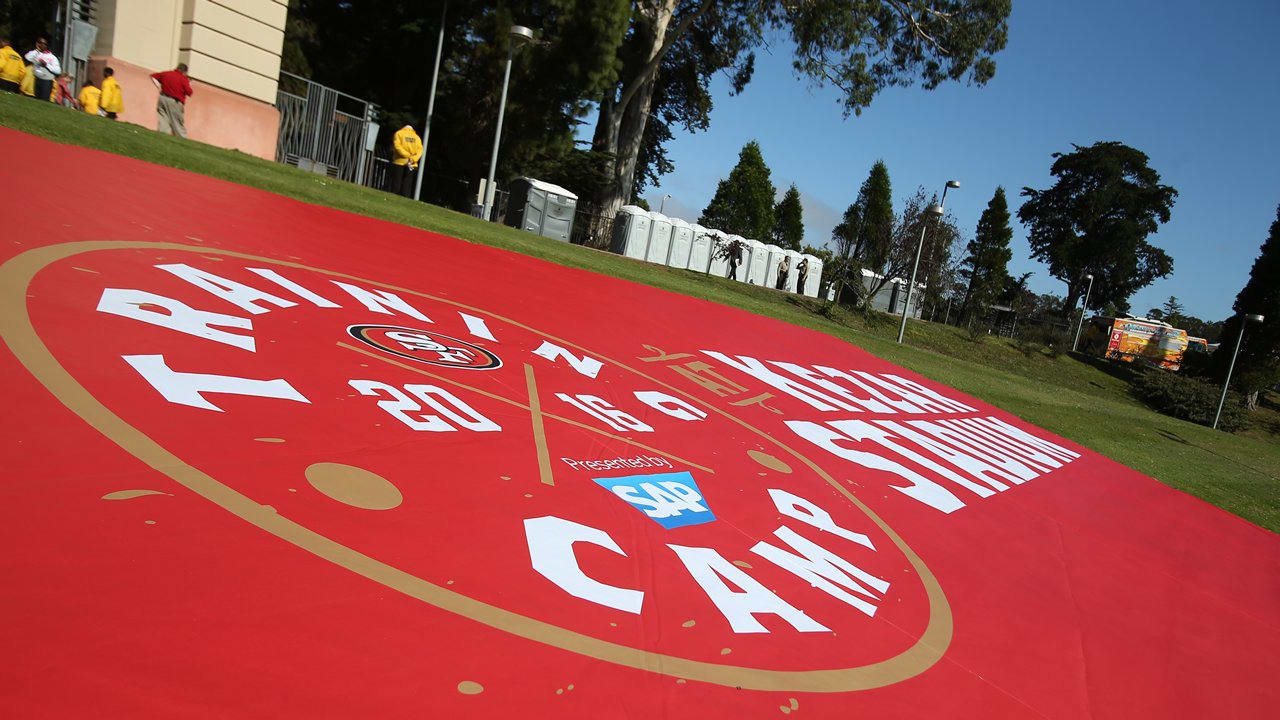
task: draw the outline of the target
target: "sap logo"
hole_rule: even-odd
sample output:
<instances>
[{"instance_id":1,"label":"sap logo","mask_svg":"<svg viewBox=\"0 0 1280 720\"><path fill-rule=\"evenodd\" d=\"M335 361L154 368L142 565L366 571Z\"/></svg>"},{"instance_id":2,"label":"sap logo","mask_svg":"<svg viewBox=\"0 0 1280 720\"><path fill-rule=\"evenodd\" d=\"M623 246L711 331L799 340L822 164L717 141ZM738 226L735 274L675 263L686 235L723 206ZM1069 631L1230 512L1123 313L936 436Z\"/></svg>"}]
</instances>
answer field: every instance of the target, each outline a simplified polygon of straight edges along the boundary
<instances>
[{"instance_id":1,"label":"sap logo","mask_svg":"<svg viewBox=\"0 0 1280 720\"><path fill-rule=\"evenodd\" d=\"M675 472L608 478L592 478L595 482L645 514L667 529L710 522L716 519L704 500L695 481L689 472Z\"/></svg>"}]
</instances>

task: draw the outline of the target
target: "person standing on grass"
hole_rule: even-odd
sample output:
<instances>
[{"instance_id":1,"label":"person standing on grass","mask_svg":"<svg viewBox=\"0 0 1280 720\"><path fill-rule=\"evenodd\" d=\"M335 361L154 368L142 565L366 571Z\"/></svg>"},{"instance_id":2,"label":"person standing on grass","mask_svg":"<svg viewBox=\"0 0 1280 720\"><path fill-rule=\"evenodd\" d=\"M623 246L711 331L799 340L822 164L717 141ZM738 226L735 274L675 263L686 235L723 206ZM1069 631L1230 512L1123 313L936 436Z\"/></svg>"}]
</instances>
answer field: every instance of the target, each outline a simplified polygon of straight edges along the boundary
<instances>
[{"instance_id":1,"label":"person standing on grass","mask_svg":"<svg viewBox=\"0 0 1280 720\"><path fill-rule=\"evenodd\" d=\"M393 135L393 146L394 154L392 171L390 175L390 184L388 191L407 197L412 197L413 173L416 169L422 153L422 141L411 125L407 124Z\"/></svg>"},{"instance_id":2,"label":"person standing on grass","mask_svg":"<svg viewBox=\"0 0 1280 720\"><path fill-rule=\"evenodd\" d=\"M79 102L84 113L96 116L100 114L101 90L95 86L91 80L87 80L79 95Z\"/></svg>"},{"instance_id":3,"label":"person standing on grass","mask_svg":"<svg viewBox=\"0 0 1280 720\"><path fill-rule=\"evenodd\" d=\"M157 131L166 134L176 135L183 138L188 137L185 125L185 100L194 93L187 77L188 66L180 62L174 70L155 73L150 76L159 89L160 93L157 103Z\"/></svg>"},{"instance_id":4,"label":"person standing on grass","mask_svg":"<svg viewBox=\"0 0 1280 720\"><path fill-rule=\"evenodd\" d=\"M62 70L59 60L49 49L46 39L42 37L37 40L36 47L25 55L25 60L32 65L34 78L34 95L37 99L47 101L51 98L55 79L61 74Z\"/></svg>"},{"instance_id":5,"label":"person standing on grass","mask_svg":"<svg viewBox=\"0 0 1280 720\"><path fill-rule=\"evenodd\" d=\"M26 65L21 55L11 47L7 39L0 38L0 91L18 93L20 89L20 84L26 69Z\"/></svg>"},{"instance_id":6,"label":"person standing on grass","mask_svg":"<svg viewBox=\"0 0 1280 720\"><path fill-rule=\"evenodd\" d=\"M117 119L117 114L124 111L121 89L114 77L114 71L110 66L103 69L103 80L101 86L101 109L106 117L113 120Z\"/></svg>"}]
</instances>

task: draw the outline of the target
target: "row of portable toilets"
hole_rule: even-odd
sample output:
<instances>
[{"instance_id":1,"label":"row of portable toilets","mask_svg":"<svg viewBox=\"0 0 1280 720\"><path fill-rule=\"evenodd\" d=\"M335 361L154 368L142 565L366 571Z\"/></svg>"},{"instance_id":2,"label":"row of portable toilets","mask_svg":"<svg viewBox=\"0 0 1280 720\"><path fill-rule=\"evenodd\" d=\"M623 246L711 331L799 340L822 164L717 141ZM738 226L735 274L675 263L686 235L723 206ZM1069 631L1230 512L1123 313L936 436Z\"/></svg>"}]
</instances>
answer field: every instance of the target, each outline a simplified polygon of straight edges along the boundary
<instances>
[{"instance_id":1,"label":"row of portable toilets","mask_svg":"<svg viewBox=\"0 0 1280 720\"><path fill-rule=\"evenodd\" d=\"M752 284L776 288L778 270L784 258L789 258L789 268L784 287L788 291L817 298L822 270L822 261L817 257L719 231L630 205L621 207L614 221L611 251L624 256L673 267L707 273L721 277L729 277L729 263L727 259L714 257L714 249L735 239L742 241L744 251L734 279ZM804 286L798 289L799 265L804 260L809 261Z\"/></svg>"}]
</instances>

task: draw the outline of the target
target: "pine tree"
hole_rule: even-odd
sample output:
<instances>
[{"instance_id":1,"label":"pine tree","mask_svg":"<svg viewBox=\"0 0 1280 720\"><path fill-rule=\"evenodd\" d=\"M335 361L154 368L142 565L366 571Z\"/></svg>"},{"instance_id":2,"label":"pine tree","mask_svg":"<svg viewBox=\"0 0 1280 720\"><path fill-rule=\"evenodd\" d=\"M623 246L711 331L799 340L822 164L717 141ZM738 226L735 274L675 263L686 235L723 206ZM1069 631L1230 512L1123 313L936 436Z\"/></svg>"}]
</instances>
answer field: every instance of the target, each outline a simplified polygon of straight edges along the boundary
<instances>
[{"instance_id":1,"label":"pine tree","mask_svg":"<svg viewBox=\"0 0 1280 720\"><path fill-rule=\"evenodd\" d=\"M881 270L887 261L891 247L895 220L893 208L891 184L887 167L882 160L878 160L873 166L866 181L862 185L856 202L860 209L860 225L856 238L853 258L872 270Z\"/></svg>"},{"instance_id":2,"label":"pine tree","mask_svg":"<svg viewBox=\"0 0 1280 720\"><path fill-rule=\"evenodd\" d=\"M1221 335L1222 345L1215 354L1220 377L1224 377L1245 314L1257 314L1265 316L1262 323L1248 323L1231 381L1247 396L1250 409L1256 408L1258 395L1260 391L1280 381L1280 207L1277 207L1277 216L1251 270L1249 280L1238 294L1233 307L1235 315L1226 321Z\"/></svg>"},{"instance_id":3,"label":"pine tree","mask_svg":"<svg viewBox=\"0 0 1280 720\"><path fill-rule=\"evenodd\" d=\"M725 232L763 241L771 237L774 224L774 198L777 192L771 181L769 169L765 163L758 143L754 140L747 143L740 152L738 162L727 178L719 183L716 193L698 220L698 224Z\"/></svg>"},{"instance_id":4,"label":"pine tree","mask_svg":"<svg viewBox=\"0 0 1280 720\"><path fill-rule=\"evenodd\" d=\"M1006 288L1010 280L1006 267L1013 254L1009 246L1012 235L1009 210L1003 187L997 187L993 196L980 217L975 236L967 245L967 255L962 262L961 275L968 281L962 310L966 314L970 314L993 302Z\"/></svg>"},{"instance_id":5,"label":"pine tree","mask_svg":"<svg viewBox=\"0 0 1280 720\"><path fill-rule=\"evenodd\" d=\"M783 248L800 252L803 246L804 227L803 222L803 210L798 189L793 183L774 209L775 222L772 238L773 243Z\"/></svg>"}]
</instances>

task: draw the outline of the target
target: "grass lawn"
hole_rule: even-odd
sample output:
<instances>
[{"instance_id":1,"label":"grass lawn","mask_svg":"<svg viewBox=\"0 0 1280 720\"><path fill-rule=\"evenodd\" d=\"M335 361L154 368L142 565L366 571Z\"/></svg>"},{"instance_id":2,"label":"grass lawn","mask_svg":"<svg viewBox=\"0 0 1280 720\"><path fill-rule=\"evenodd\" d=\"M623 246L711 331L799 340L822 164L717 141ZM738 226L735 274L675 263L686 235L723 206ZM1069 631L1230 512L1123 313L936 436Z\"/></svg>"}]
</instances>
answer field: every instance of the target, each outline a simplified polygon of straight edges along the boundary
<instances>
[{"instance_id":1,"label":"grass lawn","mask_svg":"<svg viewBox=\"0 0 1280 720\"><path fill-rule=\"evenodd\" d=\"M603 252L551 241L448 210L323 177L235 152L161 135L134 125L113 122L5 93L0 96L0 125L65 143L90 147L240 183L317 204L388 220L737 307L831 334L909 369L970 394L1273 531L1280 531L1280 414L1273 409L1260 410L1251 430L1232 435L1158 414L1132 399L1125 369L1085 358L1021 350L1010 340L987 337L973 338L960 328L922 322L909 324L905 345L896 345L896 319L878 314L871 317L838 309L825 315L825 303L691 272L636 262Z\"/></svg>"}]
</instances>

